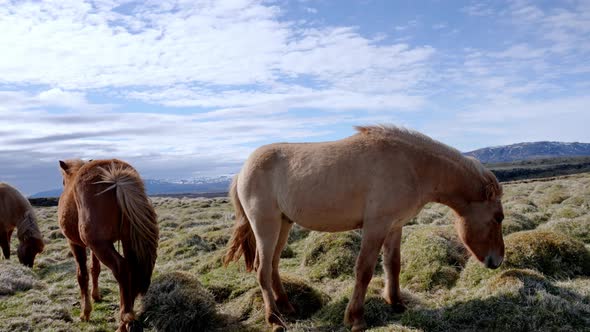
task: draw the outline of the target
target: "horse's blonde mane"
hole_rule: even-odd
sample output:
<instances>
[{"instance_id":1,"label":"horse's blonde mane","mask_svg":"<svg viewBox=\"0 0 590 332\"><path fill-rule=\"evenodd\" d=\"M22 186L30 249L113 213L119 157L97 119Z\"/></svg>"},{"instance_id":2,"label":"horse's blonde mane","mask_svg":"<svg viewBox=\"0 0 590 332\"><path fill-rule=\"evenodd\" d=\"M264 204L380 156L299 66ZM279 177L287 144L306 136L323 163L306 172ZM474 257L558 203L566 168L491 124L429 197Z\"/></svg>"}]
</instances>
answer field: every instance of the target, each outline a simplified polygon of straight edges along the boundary
<instances>
[{"instance_id":1,"label":"horse's blonde mane","mask_svg":"<svg viewBox=\"0 0 590 332\"><path fill-rule=\"evenodd\" d=\"M441 158L466 171L472 174L481 180L486 189L486 195L489 197L500 197L502 194L502 189L493 173L485 167L476 158L463 156L459 150L431 138L419 132L409 129L392 125L377 125L375 126L356 126L355 129L362 135L374 138L388 141L398 144L403 144L411 148L420 150L421 153L426 153Z\"/></svg>"}]
</instances>

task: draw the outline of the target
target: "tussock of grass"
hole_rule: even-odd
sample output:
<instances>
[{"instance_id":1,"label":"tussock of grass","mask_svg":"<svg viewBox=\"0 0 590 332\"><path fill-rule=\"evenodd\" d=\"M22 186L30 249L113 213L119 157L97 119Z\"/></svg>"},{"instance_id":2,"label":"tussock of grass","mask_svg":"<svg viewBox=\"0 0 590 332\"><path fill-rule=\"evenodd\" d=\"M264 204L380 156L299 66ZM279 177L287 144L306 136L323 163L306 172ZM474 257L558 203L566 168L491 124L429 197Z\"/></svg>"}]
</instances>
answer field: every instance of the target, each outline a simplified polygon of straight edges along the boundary
<instances>
[{"instance_id":1,"label":"tussock of grass","mask_svg":"<svg viewBox=\"0 0 590 332\"><path fill-rule=\"evenodd\" d=\"M508 211L505 216L505 219L502 224L502 230L504 235L506 235L517 232L521 231L534 229L537 225L535 221L528 217L531 214L527 214L521 213Z\"/></svg>"},{"instance_id":2,"label":"tussock of grass","mask_svg":"<svg viewBox=\"0 0 590 332\"><path fill-rule=\"evenodd\" d=\"M572 277L578 275L590 275L590 252L586 249L582 243L564 234L553 232L532 230L534 231L519 232L512 234L505 239L506 249L506 259L505 263L506 267L525 268L529 268L534 269L548 276L558 278L563 278Z\"/></svg>"},{"instance_id":3,"label":"tussock of grass","mask_svg":"<svg viewBox=\"0 0 590 332\"><path fill-rule=\"evenodd\" d=\"M587 329L589 321L590 308L581 296L566 289L557 287L536 271L527 270L511 269L499 273L487 282L480 291L469 291L466 296L450 305L432 309L426 308L407 311L400 320L403 325L419 328L430 331L477 331L482 330L505 331L575 331Z\"/></svg>"},{"instance_id":4,"label":"tussock of grass","mask_svg":"<svg viewBox=\"0 0 590 332\"><path fill-rule=\"evenodd\" d=\"M288 243L291 244L300 240L304 239L310 234L310 230L300 226L296 224L294 224L290 231L288 239Z\"/></svg>"},{"instance_id":5,"label":"tussock of grass","mask_svg":"<svg viewBox=\"0 0 590 332\"><path fill-rule=\"evenodd\" d=\"M295 257L295 253L291 246L287 244L281 253L280 258L291 258Z\"/></svg>"},{"instance_id":6,"label":"tussock of grass","mask_svg":"<svg viewBox=\"0 0 590 332\"><path fill-rule=\"evenodd\" d=\"M382 292L384 285L384 281L380 278L374 278L368 286L365 302L365 320L369 327L382 326L399 319L400 314L393 311L390 305L386 303L382 296ZM332 329L339 326L344 327L343 320L346 308L353 291L353 286L346 287L340 292L313 317L319 326L326 326ZM406 304L410 307L416 306L420 301L410 293L403 291L402 295Z\"/></svg>"},{"instance_id":7,"label":"tussock of grass","mask_svg":"<svg viewBox=\"0 0 590 332\"><path fill-rule=\"evenodd\" d=\"M204 288L196 278L189 274L182 272L175 272L158 276L152 283L147 293L143 299L143 312L141 316L144 321L150 326L154 327L158 331L202 331L211 329L222 324L216 312L215 304L213 296Z\"/></svg>"},{"instance_id":8,"label":"tussock of grass","mask_svg":"<svg viewBox=\"0 0 590 332\"><path fill-rule=\"evenodd\" d=\"M0 260L0 296L7 295L12 295L17 292L26 291L33 288L37 288L41 287L41 284L32 270L12 260Z\"/></svg>"},{"instance_id":9,"label":"tussock of grass","mask_svg":"<svg viewBox=\"0 0 590 332\"><path fill-rule=\"evenodd\" d=\"M450 208L441 204L433 203L428 203L425 207L416 217L411 220L408 224L415 224L424 225L428 224L437 225L448 225L453 223L454 218L454 214Z\"/></svg>"},{"instance_id":10,"label":"tussock of grass","mask_svg":"<svg viewBox=\"0 0 590 332\"><path fill-rule=\"evenodd\" d=\"M295 313L288 318L301 319L307 319L323 307L328 300L328 296L312 287L309 283L304 280L288 275L282 275L281 279L290 302L295 309ZM234 302L234 307L239 308L236 313L240 320L258 321L259 322L264 320L264 304L259 286L247 292Z\"/></svg>"},{"instance_id":11,"label":"tussock of grass","mask_svg":"<svg viewBox=\"0 0 590 332\"><path fill-rule=\"evenodd\" d=\"M542 230L556 232L560 232L577 239L587 244L590 244L590 216L587 215L583 217L574 219L563 218L557 219L552 220L540 226L538 230Z\"/></svg>"},{"instance_id":12,"label":"tussock of grass","mask_svg":"<svg viewBox=\"0 0 590 332\"><path fill-rule=\"evenodd\" d=\"M461 285L470 287L474 286L503 270L511 268L532 269L552 278L568 278L580 275L590 275L590 253L581 242L561 233L535 230L513 233L505 238L505 259L500 269L496 270L487 269L472 256L461 275Z\"/></svg>"},{"instance_id":13,"label":"tussock of grass","mask_svg":"<svg viewBox=\"0 0 590 332\"><path fill-rule=\"evenodd\" d=\"M309 267L309 277L313 280L320 280L324 278L339 278L353 275L356 258L360 250L361 238L358 232L350 231L352 232L328 233L314 232L306 238L306 246L303 261L303 265Z\"/></svg>"},{"instance_id":14,"label":"tussock of grass","mask_svg":"<svg viewBox=\"0 0 590 332\"><path fill-rule=\"evenodd\" d=\"M459 277L460 270L465 263L468 257L465 249L456 235L452 227L442 226L423 226L421 227L414 227L412 232L405 237L401 249L402 264L400 277L400 281L402 285L410 289L418 291L425 291L434 290L443 287L450 288Z\"/></svg>"},{"instance_id":15,"label":"tussock of grass","mask_svg":"<svg viewBox=\"0 0 590 332\"><path fill-rule=\"evenodd\" d=\"M224 302L233 299L258 286L255 273L247 273L243 267L243 262L233 263L226 267L221 267L221 255L212 259L219 260L219 268L212 268L208 271L199 275L199 278L205 287L213 294L216 301L219 302Z\"/></svg>"}]
</instances>

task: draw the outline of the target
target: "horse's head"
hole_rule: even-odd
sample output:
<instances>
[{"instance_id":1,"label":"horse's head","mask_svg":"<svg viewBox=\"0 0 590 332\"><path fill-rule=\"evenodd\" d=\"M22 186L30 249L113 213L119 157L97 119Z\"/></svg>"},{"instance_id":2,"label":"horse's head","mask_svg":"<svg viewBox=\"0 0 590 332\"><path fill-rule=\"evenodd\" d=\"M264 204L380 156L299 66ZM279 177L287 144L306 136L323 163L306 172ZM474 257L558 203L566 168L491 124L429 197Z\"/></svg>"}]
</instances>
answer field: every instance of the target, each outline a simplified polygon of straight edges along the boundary
<instances>
[{"instance_id":1,"label":"horse's head","mask_svg":"<svg viewBox=\"0 0 590 332\"><path fill-rule=\"evenodd\" d=\"M65 189L72 181L78 172L79 168L83 166L85 162L79 159L68 160L64 161L60 160L59 163L63 179L63 185Z\"/></svg>"},{"instance_id":2,"label":"horse's head","mask_svg":"<svg viewBox=\"0 0 590 332\"><path fill-rule=\"evenodd\" d=\"M17 251L17 255L20 262L22 264L29 267L33 266L36 255L42 252L44 248L44 244L42 235L38 228L35 215L32 209L25 213L23 219L20 224L20 226L17 230L17 236L20 242Z\"/></svg>"},{"instance_id":3,"label":"horse's head","mask_svg":"<svg viewBox=\"0 0 590 332\"><path fill-rule=\"evenodd\" d=\"M502 222L504 218L503 209L501 201L502 190L500 185L495 177L489 170L484 170L484 176L485 180L482 187L481 192L476 199L464 202L456 211L459 215L455 223L456 228L460 237L463 242L474 256L487 267L494 269L500 266L504 257L504 244L502 234Z\"/></svg>"},{"instance_id":4,"label":"horse's head","mask_svg":"<svg viewBox=\"0 0 590 332\"><path fill-rule=\"evenodd\" d=\"M30 236L26 240L21 242L18 247L17 252L18 258L20 263L24 265L29 267L33 267L34 262L36 255L42 252L44 248L44 243L42 239L37 237Z\"/></svg>"}]
</instances>

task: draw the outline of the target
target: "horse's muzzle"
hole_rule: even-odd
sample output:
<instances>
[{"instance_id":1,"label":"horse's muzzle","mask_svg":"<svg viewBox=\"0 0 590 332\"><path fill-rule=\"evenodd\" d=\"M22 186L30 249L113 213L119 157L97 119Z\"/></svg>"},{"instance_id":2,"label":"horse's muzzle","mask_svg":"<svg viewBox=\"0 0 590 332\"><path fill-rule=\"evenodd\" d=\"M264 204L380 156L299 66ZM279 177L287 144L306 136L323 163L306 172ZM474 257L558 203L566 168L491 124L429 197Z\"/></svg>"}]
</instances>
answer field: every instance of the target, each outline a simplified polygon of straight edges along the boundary
<instances>
[{"instance_id":1,"label":"horse's muzzle","mask_svg":"<svg viewBox=\"0 0 590 332\"><path fill-rule=\"evenodd\" d=\"M499 257L495 255L489 255L485 257L484 264L487 268L494 269L498 268L502 263L503 261L503 257Z\"/></svg>"}]
</instances>

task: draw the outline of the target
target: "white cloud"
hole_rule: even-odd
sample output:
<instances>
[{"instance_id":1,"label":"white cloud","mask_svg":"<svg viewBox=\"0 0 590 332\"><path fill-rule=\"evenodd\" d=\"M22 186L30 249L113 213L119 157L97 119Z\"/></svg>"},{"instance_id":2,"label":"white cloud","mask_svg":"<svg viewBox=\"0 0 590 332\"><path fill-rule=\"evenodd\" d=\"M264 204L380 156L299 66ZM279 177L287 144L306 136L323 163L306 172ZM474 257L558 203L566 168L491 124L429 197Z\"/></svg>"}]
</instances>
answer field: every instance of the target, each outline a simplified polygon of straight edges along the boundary
<instances>
[{"instance_id":1,"label":"white cloud","mask_svg":"<svg viewBox=\"0 0 590 332\"><path fill-rule=\"evenodd\" d=\"M85 92L71 91L63 90L59 88L54 88L42 91L37 94L25 91L4 91L0 90L0 111L4 110L9 111L44 108L49 107L56 107L83 111L98 110L104 110L113 108L113 105L105 104L95 104L88 102Z\"/></svg>"},{"instance_id":2,"label":"white cloud","mask_svg":"<svg viewBox=\"0 0 590 332\"><path fill-rule=\"evenodd\" d=\"M240 1L148 2L144 4L134 2L122 3L126 10L122 12L118 2L12 2L1 7L0 40L3 55L0 59L0 82L15 84L42 84L69 90L76 89L125 88L128 95L157 102L157 98L143 98L147 94L161 94L171 86L182 86L182 91L175 87L179 99L165 98L164 105L201 105L227 107L229 102L216 96L219 90L228 91L235 105L251 104L249 87L254 85L270 93L257 93L260 98L280 98L282 93L275 94L274 87L284 81L313 80L321 83L314 91L315 95L334 94L334 88L342 95L359 88L353 85L357 77L364 82L379 82L379 93L388 86L380 84L388 77L398 73L418 78L435 51L429 46L411 47L405 44L383 44L378 40L367 39L351 27L315 27L305 23L283 21L280 9L260 1ZM384 96L377 96L380 102L371 101L371 91L366 91L367 105L393 106L382 102ZM404 86L393 85L398 95L419 82L411 81ZM199 103L186 99L188 95L199 97ZM347 80L347 90L339 84ZM297 84L289 84L290 88L298 89ZM372 84L362 84L365 90Z\"/></svg>"}]
</instances>

